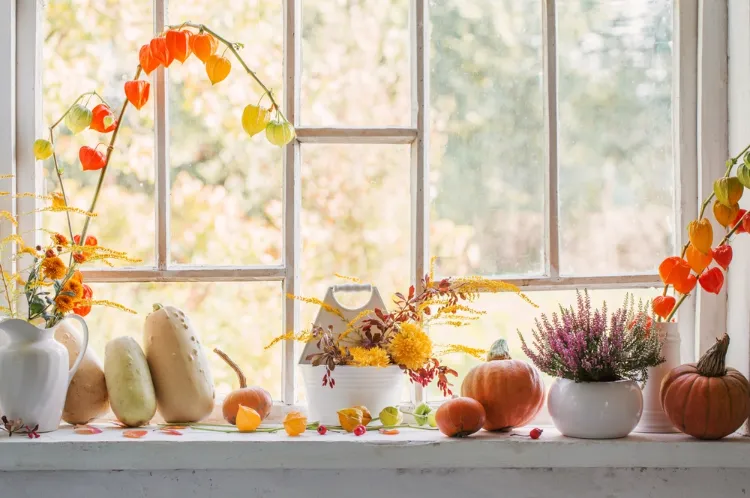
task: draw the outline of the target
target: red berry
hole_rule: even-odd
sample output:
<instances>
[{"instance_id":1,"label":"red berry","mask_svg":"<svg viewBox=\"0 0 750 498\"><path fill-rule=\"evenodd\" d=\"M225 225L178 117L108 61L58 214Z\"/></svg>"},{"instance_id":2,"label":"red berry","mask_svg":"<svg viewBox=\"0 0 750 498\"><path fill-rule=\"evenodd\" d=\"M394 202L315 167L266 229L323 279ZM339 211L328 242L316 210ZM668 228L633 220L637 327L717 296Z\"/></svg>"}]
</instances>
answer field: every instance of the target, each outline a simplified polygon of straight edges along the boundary
<instances>
[{"instance_id":1,"label":"red berry","mask_svg":"<svg viewBox=\"0 0 750 498\"><path fill-rule=\"evenodd\" d=\"M364 425L358 425L354 430L353 432L355 436L361 436L365 434L366 433L366 429Z\"/></svg>"},{"instance_id":2,"label":"red berry","mask_svg":"<svg viewBox=\"0 0 750 498\"><path fill-rule=\"evenodd\" d=\"M317 430L318 434L323 435L327 434L327 430L326 426L322 425L320 425Z\"/></svg>"},{"instance_id":3,"label":"red berry","mask_svg":"<svg viewBox=\"0 0 750 498\"><path fill-rule=\"evenodd\" d=\"M538 428L535 428L531 430L529 435L531 438L532 439L539 439L539 438L543 432L543 430Z\"/></svg>"}]
</instances>

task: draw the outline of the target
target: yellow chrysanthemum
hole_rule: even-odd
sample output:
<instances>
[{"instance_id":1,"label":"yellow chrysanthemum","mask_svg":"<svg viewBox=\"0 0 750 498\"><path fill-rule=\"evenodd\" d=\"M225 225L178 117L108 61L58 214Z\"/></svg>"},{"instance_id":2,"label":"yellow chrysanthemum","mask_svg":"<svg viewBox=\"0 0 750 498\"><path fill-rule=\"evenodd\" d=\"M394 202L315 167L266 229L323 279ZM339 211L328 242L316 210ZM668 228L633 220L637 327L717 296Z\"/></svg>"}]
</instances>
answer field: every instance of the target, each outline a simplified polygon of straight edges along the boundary
<instances>
[{"instance_id":1,"label":"yellow chrysanthemum","mask_svg":"<svg viewBox=\"0 0 750 498\"><path fill-rule=\"evenodd\" d=\"M396 364L402 365L411 370L416 370L423 367L432 354L432 342L428 335L418 325L410 323L405 323L401 325L401 330L395 336L388 347L388 351Z\"/></svg>"},{"instance_id":2,"label":"yellow chrysanthemum","mask_svg":"<svg viewBox=\"0 0 750 498\"><path fill-rule=\"evenodd\" d=\"M43 273L44 277L53 280L57 280L65 276L67 270L65 265L63 261L57 256L46 258L42 261L41 266Z\"/></svg>"},{"instance_id":3,"label":"yellow chrysanthemum","mask_svg":"<svg viewBox=\"0 0 750 498\"><path fill-rule=\"evenodd\" d=\"M83 286L80 280L76 278L70 278L65 284L60 292L67 292L72 293L76 296L66 296L76 300L80 300L83 296Z\"/></svg>"},{"instance_id":4,"label":"yellow chrysanthemum","mask_svg":"<svg viewBox=\"0 0 750 498\"><path fill-rule=\"evenodd\" d=\"M71 311L75 308L77 300L73 297L64 294L60 294L55 298L55 302L57 311L63 314L67 313Z\"/></svg>"},{"instance_id":5,"label":"yellow chrysanthemum","mask_svg":"<svg viewBox=\"0 0 750 498\"><path fill-rule=\"evenodd\" d=\"M364 367L387 367L390 363L390 359L386 350L378 347L368 349L361 347L350 347L349 351L353 358L351 363L353 366Z\"/></svg>"}]
</instances>

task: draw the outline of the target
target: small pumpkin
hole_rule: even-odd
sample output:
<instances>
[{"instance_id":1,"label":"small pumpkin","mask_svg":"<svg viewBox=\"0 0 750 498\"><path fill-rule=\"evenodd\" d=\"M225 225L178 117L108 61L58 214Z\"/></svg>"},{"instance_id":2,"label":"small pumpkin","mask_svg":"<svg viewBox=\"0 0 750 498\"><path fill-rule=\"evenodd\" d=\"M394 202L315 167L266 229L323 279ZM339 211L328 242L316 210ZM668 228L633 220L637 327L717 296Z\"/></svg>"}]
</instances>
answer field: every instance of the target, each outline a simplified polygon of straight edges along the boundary
<instances>
[{"instance_id":1,"label":"small pumpkin","mask_svg":"<svg viewBox=\"0 0 750 498\"><path fill-rule=\"evenodd\" d=\"M662 407L674 426L681 431L699 439L720 439L738 430L750 414L750 383L738 370L724 366L730 337L725 333L701 358L699 362L682 365L670 371L662 382L660 394Z\"/></svg>"},{"instance_id":2,"label":"small pumpkin","mask_svg":"<svg viewBox=\"0 0 750 498\"><path fill-rule=\"evenodd\" d=\"M225 353L216 347L213 351L219 356L234 370L238 377L240 387L236 390L232 391L224 400L222 408L223 417L229 423L235 425L238 412L241 406L255 410L263 421L271 412L273 401L271 395L264 389L260 387L247 387L246 377L238 365Z\"/></svg>"},{"instance_id":3,"label":"small pumpkin","mask_svg":"<svg viewBox=\"0 0 750 498\"><path fill-rule=\"evenodd\" d=\"M466 437L479 431L485 423L486 415L485 410L481 403L471 398L465 397L451 399L445 402L437 409L435 419L438 429L445 435L449 437Z\"/></svg>"},{"instance_id":4,"label":"small pumpkin","mask_svg":"<svg viewBox=\"0 0 750 498\"><path fill-rule=\"evenodd\" d=\"M499 339L493 345L488 354L486 363L474 367L466 376L461 387L462 396L473 398L483 405L486 413L485 430L492 431L509 431L514 427L523 426L532 420L542 408L544 401L544 384L540 373L537 368L523 361L511 359L507 342L503 339Z\"/></svg>"}]
</instances>

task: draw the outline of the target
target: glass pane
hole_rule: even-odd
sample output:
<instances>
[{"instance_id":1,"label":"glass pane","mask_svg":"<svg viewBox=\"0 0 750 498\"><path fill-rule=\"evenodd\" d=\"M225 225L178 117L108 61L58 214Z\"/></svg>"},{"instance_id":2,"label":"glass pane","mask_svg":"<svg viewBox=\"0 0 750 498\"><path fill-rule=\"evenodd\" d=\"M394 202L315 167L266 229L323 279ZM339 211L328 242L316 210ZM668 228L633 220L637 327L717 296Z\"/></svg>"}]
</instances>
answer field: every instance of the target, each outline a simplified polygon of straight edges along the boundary
<instances>
[{"instance_id":1,"label":"glass pane","mask_svg":"<svg viewBox=\"0 0 750 498\"><path fill-rule=\"evenodd\" d=\"M302 149L302 255L301 274L303 295L323 299L328 286L347 282L336 277L336 273L358 278L377 287L386 304L390 303L392 294L397 291L406 292L410 284L410 153L408 145L305 145ZM367 300L367 296L342 294L337 296L346 307L359 307ZM317 312L317 307L302 303L303 328L308 327Z\"/></svg>"},{"instance_id":2,"label":"glass pane","mask_svg":"<svg viewBox=\"0 0 750 498\"><path fill-rule=\"evenodd\" d=\"M410 122L409 7L408 0L302 0L302 30L301 123L308 125L339 125L362 126L406 125Z\"/></svg>"},{"instance_id":3,"label":"glass pane","mask_svg":"<svg viewBox=\"0 0 750 498\"><path fill-rule=\"evenodd\" d=\"M671 120L672 68L672 0L558 0L559 128L561 271L566 274L608 274L654 272L659 261L674 251L672 124Z\"/></svg>"},{"instance_id":4,"label":"glass pane","mask_svg":"<svg viewBox=\"0 0 750 498\"><path fill-rule=\"evenodd\" d=\"M541 4L538 0L431 0L430 5L432 28L430 55L431 181L430 245L432 254L437 257L436 272L441 275L486 274L537 274L543 271L543 254L545 147L545 126L543 118Z\"/></svg>"},{"instance_id":5,"label":"glass pane","mask_svg":"<svg viewBox=\"0 0 750 498\"><path fill-rule=\"evenodd\" d=\"M518 331L529 341L534 327L534 319L544 313L549 315L558 310L559 305L568 307L576 303L576 290L564 291L539 291L526 293L528 297L540 307L538 309L522 301L514 294L484 294L471 305L474 309L486 311L488 313L469 326L458 329L447 325L431 326L430 334L435 344L460 344L485 349L489 348L497 338L505 338L510 346L512 358L529 361L522 351ZM633 294L637 307L638 299L646 301L652 298L658 289L629 289L627 290L601 290L589 291L592 307L600 307L605 300L611 312L623 305L626 294ZM459 394L462 381L470 369L481 362L463 354L451 354L442 359L444 363L457 371L459 375L452 381L454 394ZM431 400L439 399L443 396L434 384L427 389ZM549 421L545 405L536 422ZM554 379L543 374L545 389L549 388Z\"/></svg>"},{"instance_id":6,"label":"glass pane","mask_svg":"<svg viewBox=\"0 0 750 498\"><path fill-rule=\"evenodd\" d=\"M236 375L212 350L217 347L226 352L243 369L249 385L259 385L268 390L275 400L281 398L281 348L264 351L264 347L282 332L281 287L279 283L198 283L92 284L96 298L112 300L136 310L137 315L102 307L94 307L86 319L91 333L90 345L103 360L105 344L116 336L132 336L142 345L144 319L151 311L154 303L177 306L188 315L199 334L209 360L218 397L238 387Z\"/></svg>"},{"instance_id":7,"label":"glass pane","mask_svg":"<svg viewBox=\"0 0 750 498\"><path fill-rule=\"evenodd\" d=\"M43 60L43 125L45 129L59 119L81 93L97 90L117 114L124 100L123 84L132 78L138 64L138 48L153 35L151 0L136 0L124 3L113 0L48 0L45 8ZM92 219L88 233L96 236L102 245L119 250L127 250L129 255L143 259L143 265L154 265L154 175L153 104L152 100L138 112L130 105L124 118L96 209L99 217ZM56 130L56 149L64 180L69 205L88 210L99 178L99 171L83 171L78 158L79 149L83 146L96 147L98 143L108 144L111 137L88 129L74 136L62 123ZM70 234L64 213L45 213L43 219L44 228ZM60 187L51 158L44 162L45 192L60 192ZM70 214L74 233L80 233L85 220L81 215ZM96 96L82 100L91 109L100 102ZM98 150L104 151L107 145L101 145ZM127 264L113 261L117 265Z\"/></svg>"},{"instance_id":8,"label":"glass pane","mask_svg":"<svg viewBox=\"0 0 750 498\"><path fill-rule=\"evenodd\" d=\"M245 105L258 103L263 91L243 69L231 53L227 53L233 67L228 78L213 86L208 79L204 66L197 57L191 56L183 65L176 60L170 68L169 107L170 129L172 261L179 264L213 264L232 265L277 264L281 261L282 182L283 174L281 149L268 143L263 132L250 138L241 127L241 116ZM206 0L188 0L171 3L169 14L172 23L204 20L210 28L231 41L245 43L239 53L279 100L282 94L282 2L275 0L257 0L250 8L246 2L217 2ZM262 104L270 105L267 96ZM226 48L221 45L218 54Z\"/></svg>"}]
</instances>

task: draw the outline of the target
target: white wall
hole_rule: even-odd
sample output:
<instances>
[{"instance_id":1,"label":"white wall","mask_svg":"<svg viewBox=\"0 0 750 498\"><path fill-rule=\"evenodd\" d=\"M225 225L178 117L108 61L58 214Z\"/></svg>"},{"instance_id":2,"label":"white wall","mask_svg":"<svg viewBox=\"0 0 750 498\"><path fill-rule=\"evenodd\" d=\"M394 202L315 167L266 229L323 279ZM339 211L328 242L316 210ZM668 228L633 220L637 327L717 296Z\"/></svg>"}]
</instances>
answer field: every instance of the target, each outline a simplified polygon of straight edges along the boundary
<instances>
[{"instance_id":1,"label":"white wall","mask_svg":"<svg viewBox=\"0 0 750 498\"><path fill-rule=\"evenodd\" d=\"M167 497L232 498L280 498L284 497L335 498L408 498L412 497L449 498L524 498L555 497L598 498L635 498L746 497L750 489L750 469L544 469L530 470L495 469L476 470L437 469L433 470L312 471L292 470L263 471L88 472L0 472L0 497L5 498L163 498Z\"/></svg>"}]
</instances>

